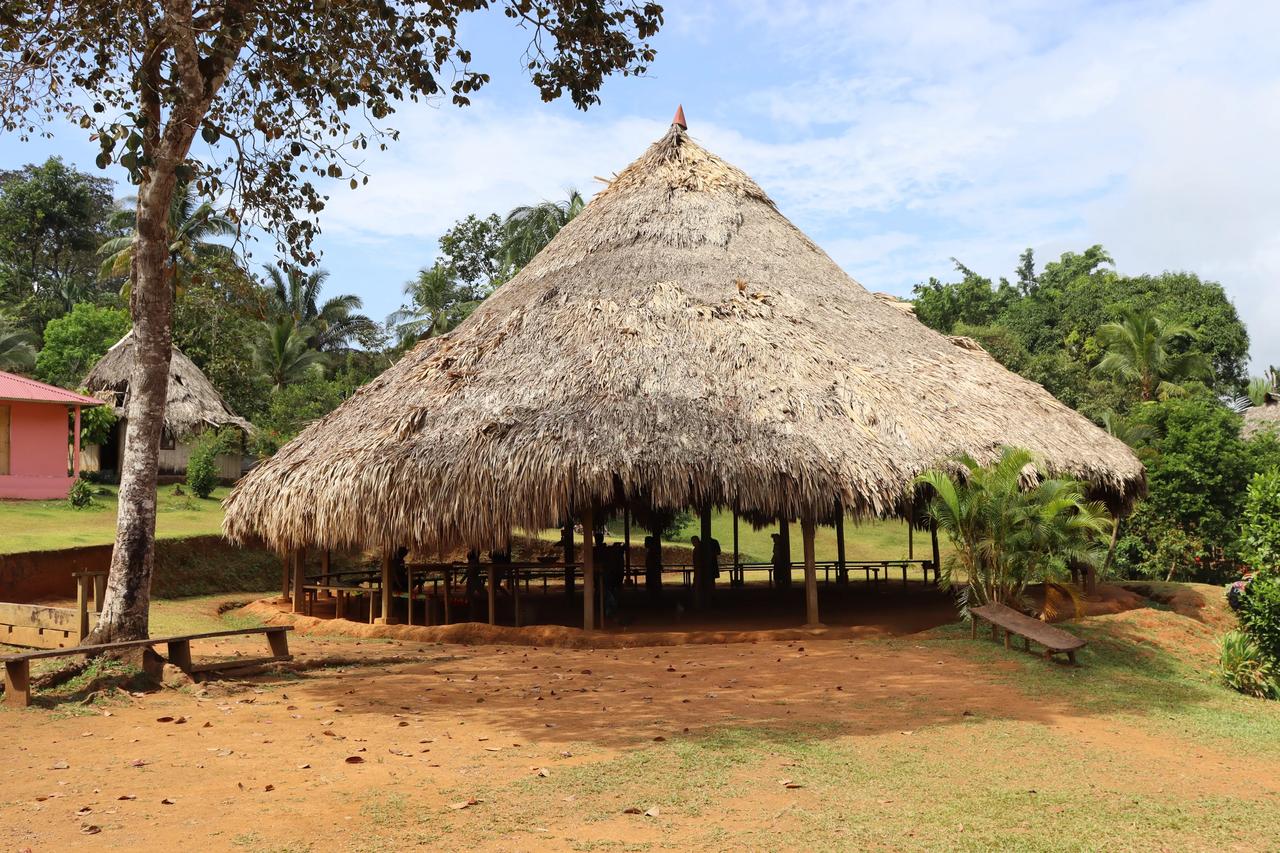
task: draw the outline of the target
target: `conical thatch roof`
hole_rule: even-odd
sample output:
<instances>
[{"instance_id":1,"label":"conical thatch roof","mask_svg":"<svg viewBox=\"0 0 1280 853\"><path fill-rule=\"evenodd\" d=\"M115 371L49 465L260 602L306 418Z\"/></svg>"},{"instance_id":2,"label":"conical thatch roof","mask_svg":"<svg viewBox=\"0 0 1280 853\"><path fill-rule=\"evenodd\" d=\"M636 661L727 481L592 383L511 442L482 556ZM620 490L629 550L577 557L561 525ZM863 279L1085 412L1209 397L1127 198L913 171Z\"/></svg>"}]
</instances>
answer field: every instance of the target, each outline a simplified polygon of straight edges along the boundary
<instances>
[{"instance_id":1,"label":"conical thatch roof","mask_svg":"<svg viewBox=\"0 0 1280 853\"><path fill-rule=\"evenodd\" d=\"M232 412L210 381L186 355L174 346L171 358L165 412L165 427L176 436L186 436L206 426L235 426L250 434L254 428L249 422ZM134 363L134 341L131 331L107 351L84 380L85 387L93 394L101 396L107 391L115 395L112 401L117 417L126 417L129 398L129 385Z\"/></svg>"},{"instance_id":2,"label":"conical thatch roof","mask_svg":"<svg viewBox=\"0 0 1280 853\"><path fill-rule=\"evenodd\" d=\"M1263 405L1249 408L1243 414L1242 437L1250 438L1264 431L1273 431L1280 435L1280 395L1269 391Z\"/></svg>"},{"instance_id":3,"label":"conical thatch roof","mask_svg":"<svg viewBox=\"0 0 1280 853\"><path fill-rule=\"evenodd\" d=\"M991 460L1005 444L1025 446L1040 455L1052 471L1082 477L1120 504L1144 489L1144 469L1128 448L1033 384L1007 371L972 342L950 340L863 289L786 219L750 177L696 144L676 125L600 194L522 271L453 332L424 343L245 477L226 500L225 534L238 541L263 540L276 547L501 547L511 527L549 527L588 501L615 503L621 497L664 506L730 505L756 516L815 514L829 518L836 501L860 515L887 514L902 506L916 474L962 451Z\"/></svg>"}]
</instances>

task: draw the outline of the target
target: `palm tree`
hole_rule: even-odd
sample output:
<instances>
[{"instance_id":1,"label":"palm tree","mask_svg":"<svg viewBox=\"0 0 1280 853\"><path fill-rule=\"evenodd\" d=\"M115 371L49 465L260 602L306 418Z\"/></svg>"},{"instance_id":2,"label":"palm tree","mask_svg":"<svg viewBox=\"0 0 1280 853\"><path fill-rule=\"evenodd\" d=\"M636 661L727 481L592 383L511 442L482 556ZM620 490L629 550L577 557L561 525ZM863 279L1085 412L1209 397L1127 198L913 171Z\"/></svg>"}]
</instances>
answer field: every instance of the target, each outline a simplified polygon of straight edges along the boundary
<instances>
[{"instance_id":1,"label":"palm tree","mask_svg":"<svg viewBox=\"0 0 1280 853\"><path fill-rule=\"evenodd\" d=\"M356 312L362 305L361 297L351 294L340 294L319 303L320 293L329 276L327 271L319 269L308 273L290 265L283 272L277 265L265 267L267 278L265 319L291 318L297 327L309 329L308 342L313 348L323 351L331 351L346 345L351 339L375 324L369 318Z\"/></svg>"},{"instance_id":2,"label":"palm tree","mask_svg":"<svg viewBox=\"0 0 1280 853\"><path fill-rule=\"evenodd\" d=\"M236 228L231 219L219 213L207 202L199 202L194 188L187 182L175 188L168 215L169 253L174 271L174 285L177 292L182 292L193 267L200 258L221 257L232 258L235 254L230 246L208 241L213 237L236 235ZM104 259L99 273L104 278L127 277L120 294L127 297L130 289L129 275L136 236L133 226L136 216L133 210L120 209L111 217L110 224L115 228L129 231L125 235L107 240L97 251Z\"/></svg>"},{"instance_id":3,"label":"palm tree","mask_svg":"<svg viewBox=\"0 0 1280 853\"><path fill-rule=\"evenodd\" d=\"M254 343L254 361L258 369L272 384L272 389L276 390L322 371L324 355L309 347L305 328L299 328L290 317L283 317L273 321L264 321L261 325L261 336Z\"/></svg>"},{"instance_id":4,"label":"palm tree","mask_svg":"<svg viewBox=\"0 0 1280 853\"><path fill-rule=\"evenodd\" d=\"M1098 339L1107 352L1094 370L1098 373L1137 387L1139 398L1142 402L1184 395L1188 392L1182 383L1195 380L1210 380L1213 374L1209 358L1201 352L1174 353L1173 348L1180 340L1196 337L1196 332L1188 326L1167 320L1157 315L1126 309L1120 322L1104 324L1098 331Z\"/></svg>"},{"instance_id":5,"label":"palm tree","mask_svg":"<svg viewBox=\"0 0 1280 853\"><path fill-rule=\"evenodd\" d=\"M34 366L36 354L36 335L31 331L17 327L8 317L0 314L0 370L13 371L28 371Z\"/></svg>"},{"instance_id":6,"label":"palm tree","mask_svg":"<svg viewBox=\"0 0 1280 853\"><path fill-rule=\"evenodd\" d=\"M513 274L524 266L551 241L558 231L575 218L585 206L585 198L575 189L570 189L565 199L557 202L547 201L534 205L516 207L508 213L503 222L503 263Z\"/></svg>"},{"instance_id":7,"label":"palm tree","mask_svg":"<svg viewBox=\"0 0 1280 853\"><path fill-rule=\"evenodd\" d=\"M410 297L410 304L392 313L387 320L388 325L394 327L403 345L447 332L468 316L478 303L472 299L466 289L459 286L445 265L437 264L421 269L416 277L404 285L404 293Z\"/></svg>"},{"instance_id":8,"label":"palm tree","mask_svg":"<svg viewBox=\"0 0 1280 853\"><path fill-rule=\"evenodd\" d=\"M1024 590L1034 580L1049 581L1065 572L1069 565L1095 566L1100 555L1096 542L1111 521L1104 507L1085 498L1081 484L1072 480L1050 479L1027 450L1006 447L994 465L982 466L966 455L957 459L958 473L935 469L922 474L917 481L932 488L934 495L927 509L932 520L952 538L956 549L943 568L943 582L949 586L963 585L959 596L962 613L974 606L995 602L1025 608Z\"/></svg>"}]
</instances>

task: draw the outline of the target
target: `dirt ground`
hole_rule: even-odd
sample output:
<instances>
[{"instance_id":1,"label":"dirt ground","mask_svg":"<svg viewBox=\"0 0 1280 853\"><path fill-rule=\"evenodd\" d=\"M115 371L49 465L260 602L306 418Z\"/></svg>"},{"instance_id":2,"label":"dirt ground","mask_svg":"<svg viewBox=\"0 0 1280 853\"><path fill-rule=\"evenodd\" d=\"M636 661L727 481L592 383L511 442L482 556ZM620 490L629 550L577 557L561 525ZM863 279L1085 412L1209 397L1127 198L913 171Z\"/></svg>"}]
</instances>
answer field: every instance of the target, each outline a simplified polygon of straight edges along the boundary
<instances>
[{"instance_id":1,"label":"dirt ground","mask_svg":"<svg viewBox=\"0 0 1280 853\"><path fill-rule=\"evenodd\" d=\"M1090 680L1113 677L1106 660L1077 668L1045 663L946 628L903 637L842 636L617 648L450 644L408 639L334 637L302 632L291 637L294 665L238 680L101 696L83 705L76 694L26 711L0 711L6 757L0 768L0 847L7 850L175 849L193 842L208 850L367 850L408 848L523 850L770 849L1120 849L1108 839L1126 837L1130 849L1275 849L1280 750L1258 750L1194 728L1219 694L1144 709L1090 690ZM1208 654L1222 609L1192 594L1179 603L1088 618L1100 646L1181 652L1194 665ZM196 655L262 654L256 638L196 645ZM1221 809L1239 800L1264 823L1239 829ZM1014 817L993 823L993 802Z\"/></svg>"}]
</instances>

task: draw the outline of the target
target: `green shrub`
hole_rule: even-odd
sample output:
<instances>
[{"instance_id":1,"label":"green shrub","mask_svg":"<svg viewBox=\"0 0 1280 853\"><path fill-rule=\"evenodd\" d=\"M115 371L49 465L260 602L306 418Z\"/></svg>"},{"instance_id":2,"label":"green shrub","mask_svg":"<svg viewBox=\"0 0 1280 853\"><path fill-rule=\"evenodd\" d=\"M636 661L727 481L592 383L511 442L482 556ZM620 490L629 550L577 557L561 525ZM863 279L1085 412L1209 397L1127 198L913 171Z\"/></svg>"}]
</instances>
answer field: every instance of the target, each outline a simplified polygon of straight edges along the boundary
<instances>
[{"instance_id":1,"label":"green shrub","mask_svg":"<svg viewBox=\"0 0 1280 853\"><path fill-rule=\"evenodd\" d=\"M221 430L207 430L196 437L188 460L186 481L193 494L202 499L208 498L218 484L218 470L217 457L228 453L235 449L239 436L236 430L228 428Z\"/></svg>"},{"instance_id":2,"label":"green shrub","mask_svg":"<svg viewBox=\"0 0 1280 853\"><path fill-rule=\"evenodd\" d=\"M1246 563L1259 570L1280 568L1280 470L1273 469L1253 476L1248 486L1244 505L1240 549L1241 556Z\"/></svg>"},{"instance_id":3,"label":"green shrub","mask_svg":"<svg viewBox=\"0 0 1280 853\"><path fill-rule=\"evenodd\" d=\"M1258 572L1245 589L1241 597L1241 604L1238 615L1243 630L1273 664L1280 667L1280 569L1267 569Z\"/></svg>"},{"instance_id":4,"label":"green shrub","mask_svg":"<svg viewBox=\"0 0 1280 853\"><path fill-rule=\"evenodd\" d=\"M1277 680L1275 667L1251 637L1239 631L1232 631L1221 637L1219 671L1226 684L1239 692L1252 696L1273 699L1280 695L1280 685Z\"/></svg>"},{"instance_id":5,"label":"green shrub","mask_svg":"<svg viewBox=\"0 0 1280 853\"><path fill-rule=\"evenodd\" d=\"M92 505L94 492L93 486L85 479L79 478L73 483L68 495L68 501L74 508L86 508Z\"/></svg>"}]
</instances>

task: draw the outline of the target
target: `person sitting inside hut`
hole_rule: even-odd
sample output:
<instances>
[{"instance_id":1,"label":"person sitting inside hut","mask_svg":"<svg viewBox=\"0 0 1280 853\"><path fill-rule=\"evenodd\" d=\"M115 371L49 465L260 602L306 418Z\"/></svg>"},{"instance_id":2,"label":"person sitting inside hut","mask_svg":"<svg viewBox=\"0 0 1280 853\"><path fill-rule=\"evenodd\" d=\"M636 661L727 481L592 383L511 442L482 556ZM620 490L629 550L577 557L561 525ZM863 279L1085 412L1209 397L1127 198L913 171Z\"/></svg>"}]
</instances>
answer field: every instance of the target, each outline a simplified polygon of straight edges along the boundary
<instances>
[{"instance_id":1,"label":"person sitting inside hut","mask_svg":"<svg viewBox=\"0 0 1280 853\"><path fill-rule=\"evenodd\" d=\"M772 541L772 561L774 585L779 588L785 588L790 586L791 576L791 566L789 550L778 533L772 533L771 537Z\"/></svg>"},{"instance_id":2,"label":"person sitting inside hut","mask_svg":"<svg viewBox=\"0 0 1280 853\"><path fill-rule=\"evenodd\" d=\"M659 537L655 535L646 536L644 541L645 553L645 582L646 590L651 598L658 599L662 596L662 560L661 543Z\"/></svg>"}]
</instances>

